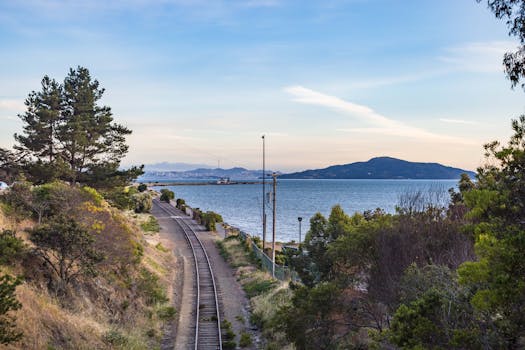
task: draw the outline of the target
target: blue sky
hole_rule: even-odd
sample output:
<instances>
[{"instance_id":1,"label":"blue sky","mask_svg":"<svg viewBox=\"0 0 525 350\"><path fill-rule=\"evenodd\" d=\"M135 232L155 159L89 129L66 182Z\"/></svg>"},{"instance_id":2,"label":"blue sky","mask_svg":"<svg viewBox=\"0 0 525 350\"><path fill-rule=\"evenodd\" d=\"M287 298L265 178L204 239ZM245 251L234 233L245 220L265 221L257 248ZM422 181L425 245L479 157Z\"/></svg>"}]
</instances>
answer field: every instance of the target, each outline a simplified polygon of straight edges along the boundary
<instances>
[{"instance_id":1,"label":"blue sky","mask_svg":"<svg viewBox=\"0 0 525 350\"><path fill-rule=\"evenodd\" d=\"M259 0L194 0L64 1L50 0L0 1L0 147L11 147L13 133L21 131L21 124L16 115L24 110L23 102L30 90L37 90L44 73L62 81L70 67L86 66L107 90L102 103L111 106L116 120L135 130L129 138L130 150L124 164L135 164L165 161L216 164L219 159L222 167L241 166L259 169L261 161L261 134L267 134L268 167L287 171L360 161L375 156L387 155L414 161L434 161L470 169L476 168L483 160L482 144L495 139L506 140L510 134L510 119L524 113L524 92L518 88L512 90L503 73L501 62L503 53L517 46L515 39L509 37L504 23L495 19L486 7L471 0L335 0L313 1Z\"/></svg>"}]
</instances>

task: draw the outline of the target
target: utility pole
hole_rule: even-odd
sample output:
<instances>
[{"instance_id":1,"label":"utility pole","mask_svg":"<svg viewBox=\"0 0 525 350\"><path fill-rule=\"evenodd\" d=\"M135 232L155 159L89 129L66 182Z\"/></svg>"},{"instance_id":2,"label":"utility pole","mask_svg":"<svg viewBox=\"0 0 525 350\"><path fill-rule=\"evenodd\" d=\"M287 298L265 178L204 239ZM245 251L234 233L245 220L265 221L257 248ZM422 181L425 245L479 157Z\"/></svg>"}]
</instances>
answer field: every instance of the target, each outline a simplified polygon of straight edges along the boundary
<instances>
[{"instance_id":1,"label":"utility pole","mask_svg":"<svg viewBox=\"0 0 525 350\"><path fill-rule=\"evenodd\" d=\"M298 217L299 227L299 241L298 243L300 246L301 242L301 227L302 217Z\"/></svg>"},{"instance_id":2,"label":"utility pole","mask_svg":"<svg viewBox=\"0 0 525 350\"><path fill-rule=\"evenodd\" d=\"M272 227L272 237L273 235L272 244L272 277L276 278L275 277L275 252L276 230L276 181L277 175L275 172L272 174L273 180L273 206Z\"/></svg>"},{"instance_id":3,"label":"utility pole","mask_svg":"<svg viewBox=\"0 0 525 350\"><path fill-rule=\"evenodd\" d=\"M265 175L266 177L265 170L265 135L262 135L263 147L263 170L262 197L262 207L263 235L263 252L264 254L266 239L266 218L265 203L266 199L265 180Z\"/></svg>"}]
</instances>

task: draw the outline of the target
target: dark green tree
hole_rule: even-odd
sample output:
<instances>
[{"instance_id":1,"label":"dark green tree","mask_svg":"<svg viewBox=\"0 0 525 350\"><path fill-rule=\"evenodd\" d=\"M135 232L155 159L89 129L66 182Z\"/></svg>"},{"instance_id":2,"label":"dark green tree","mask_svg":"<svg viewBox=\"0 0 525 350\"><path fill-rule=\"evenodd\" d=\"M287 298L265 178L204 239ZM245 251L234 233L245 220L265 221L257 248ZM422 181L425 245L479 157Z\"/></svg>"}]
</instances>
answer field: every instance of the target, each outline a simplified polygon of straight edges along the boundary
<instances>
[{"instance_id":1,"label":"dark green tree","mask_svg":"<svg viewBox=\"0 0 525 350\"><path fill-rule=\"evenodd\" d=\"M9 275L4 275L0 277L0 344L8 344L17 341L22 337L22 333L16 330L16 319L11 313L21 308L21 304L17 301L15 293L16 292L16 288L21 282L19 279Z\"/></svg>"},{"instance_id":2,"label":"dark green tree","mask_svg":"<svg viewBox=\"0 0 525 350\"><path fill-rule=\"evenodd\" d=\"M18 157L13 151L2 148L0 148L0 177L5 181L10 183L14 181L19 175L21 171L19 155Z\"/></svg>"},{"instance_id":3,"label":"dark green tree","mask_svg":"<svg viewBox=\"0 0 525 350\"><path fill-rule=\"evenodd\" d=\"M295 292L290 305L285 305L278 311L277 322L281 325L287 336L293 342L297 349L305 350L310 349L336 349L336 343L335 335L338 329L344 321L339 313L342 311L341 307L341 290L333 283L323 282L311 288L303 286L299 287Z\"/></svg>"},{"instance_id":4,"label":"dark green tree","mask_svg":"<svg viewBox=\"0 0 525 350\"><path fill-rule=\"evenodd\" d=\"M23 123L23 134L14 134L17 144L14 148L36 159L45 160L48 164L52 164L55 159L57 151L57 144L56 133L62 117L63 107L62 86L57 82L46 75L41 82L41 92L32 91L29 95L25 102L27 110L24 114L20 114L19 116Z\"/></svg>"},{"instance_id":5,"label":"dark green tree","mask_svg":"<svg viewBox=\"0 0 525 350\"><path fill-rule=\"evenodd\" d=\"M58 279L58 284L51 280L51 284L57 292L62 293L66 291L66 287L80 274L94 274L96 264L103 260L103 256L95 250L93 244L95 238L90 234L73 219L60 216L54 218L49 223L37 227L29 231L30 235L30 239L35 245L35 253L44 260L50 272Z\"/></svg>"},{"instance_id":6,"label":"dark green tree","mask_svg":"<svg viewBox=\"0 0 525 350\"><path fill-rule=\"evenodd\" d=\"M24 251L25 246L21 238L16 237L15 231L5 229L0 232L0 264L11 264L21 257Z\"/></svg>"},{"instance_id":7,"label":"dark green tree","mask_svg":"<svg viewBox=\"0 0 525 350\"><path fill-rule=\"evenodd\" d=\"M320 213L316 213L310 220L310 229L305 236L305 240L301 247L302 251L307 252L298 255L292 259L291 264L298 273L303 283L308 286L313 286L326 278L331 268L331 261L329 261L327 255L328 245L331 241L330 237L327 231L328 222L324 216Z\"/></svg>"},{"instance_id":8,"label":"dark green tree","mask_svg":"<svg viewBox=\"0 0 525 350\"><path fill-rule=\"evenodd\" d=\"M525 76L525 0L487 0L487 4L489 8L495 15L499 19L504 19L509 29L509 35L517 37L521 45L515 50L517 51L505 53L503 62L505 67L505 71L514 88ZM486 0L475 0L479 3ZM521 85L525 90L525 83Z\"/></svg>"},{"instance_id":9,"label":"dark green tree","mask_svg":"<svg viewBox=\"0 0 525 350\"><path fill-rule=\"evenodd\" d=\"M173 191L166 189L162 189L161 192L160 200L165 202L168 203L173 199L175 198L175 195Z\"/></svg>"},{"instance_id":10,"label":"dark green tree","mask_svg":"<svg viewBox=\"0 0 525 350\"><path fill-rule=\"evenodd\" d=\"M23 134L15 134L16 144L15 148L20 156L25 157L19 163L34 183L44 183L56 179L66 180L73 184L81 182L96 188L108 188L127 185L130 181L143 173L142 167L133 167L127 170L119 169L121 160L129 150L124 138L132 132L122 125L114 123L110 107L99 105L104 92L97 80L93 80L87 68L79 67L70 70L62 85L46 76L42 81L42 89L38 92L31 92L26 101L27 111L19 116L23 123Z\"/></svg>"},{"instance_id":11,"label":"dark green tree","mask_svg":"<svg viewBox=\"0 0 525 350\"><path fill-rule=\"evenodd\" d=\"M114 124L110 107L98 104L104 93L104 89L100 87L98 81L92 79L89 70L80 66L75 69L70 69L68 76L64 79L64 103L63 122L58 129L58 136L61 146L61 156L69 165L72 173L70 179L73 184L78 180L89 183L90 177L97 176L99 172L110 174L117 170L121 160L128 151L128 147L125 141L125 136L131 134L131 130L119 124Z\"/></svg>"},{"instance_id":12,"label":"dark green tree","mask_svg":"<svg viewBox=\"0 0 525 350\"><path fill-rule=\"evenodd\" d=\"M146 184L142 183L140 183L137 188L139 192L143 192L147 190L147 188L148 188Z\"/></svg>"},{"instance_id":13,"label":"dark green tree","mask_svg":"<svg viewBox=\"0 0 525 350\"><path fill-rule=\"evenodd\" d=\"M485 146L489 160L488 165L478 169L478 181L473 189L463 194L465 203L470 210L468 216L472 222L468 227L476 239L475 247L477 260L464 263L458 271L461 283L473 289L474 293L471 302L478 311L488 315L494 321L504 348L520 348L525 336L525 261L522 256L525 251L525 115L512 122L514 133L507 145L502 145L498 142L493 142Z\"/></svg>"}]
</instances>

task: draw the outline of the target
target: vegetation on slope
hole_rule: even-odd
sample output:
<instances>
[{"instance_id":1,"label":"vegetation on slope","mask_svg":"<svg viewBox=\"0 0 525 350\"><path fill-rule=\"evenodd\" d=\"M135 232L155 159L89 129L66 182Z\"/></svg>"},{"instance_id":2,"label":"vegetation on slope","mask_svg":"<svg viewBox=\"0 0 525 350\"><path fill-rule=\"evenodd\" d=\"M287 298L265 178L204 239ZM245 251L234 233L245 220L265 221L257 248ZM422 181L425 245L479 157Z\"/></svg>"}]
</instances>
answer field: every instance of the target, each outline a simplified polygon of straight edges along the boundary
<instances>
[{"instance_id":1,"label":"vegetation on slope","mask_svg":"<svg viewBox=\"0 0 525 350\"><path fill-rule=\"evenodd\" d=\"M140 190L129 185L130 181L142 172L141 168L119 169L120 161L128 151L124 137L132 132L121 125L114 123L110 107L97 105L104 92L85 68L71 69L62 85L46 76L42 81L41 91L30 93L26 101L27 111L21 115L23 131L15 136L15 150L0 149L0 176L14 185L0 195L0 342L5 349L152 349L159 347L163 323L173 318L175 311L170 305L167 290L173 277L165 266L172 263L172 257L167 250L148 244L136 220L123 211L133 210L140 215L151 208L151 195L142 186ZM149 231L159 230L156 221L149 219L143 227Z\"/></svg>"},{"instance_id":2,"label":"vegetation on slope","mask_svg":"<svg viewBox=\"0 0 525 350\"><path fill-rule=\"evenodd\" d=\"M17 255L17 259L3 260L2 272L23 277L23 282L17 289L17 297L23 308L11 314L17 318L17 329L23 333L23 337L8 348L62 348L66 349L111 348L132 348L139 349L154 348L159 344L162 324L173 313L168 304L167 287L171 278L167 271L157 268L170 263L171 255L145 243L141 231L118 210L110 207L93 189L73 187L59 182L31 187L24 184L19 188L30 189L31 195L41 192L41 186L45 186L48 194L43 200L47 205L41 219L42 224L37 223L35 214L30 211L32 195L24 207L23 202L13 202L13 198L21 198L18 185L3 197L4 209L11 213L11 227L17 229L16 240L24 243L23 250L2 248L4 258ZM2 235L0 247L16 246L6 243L13 239L11 235Z\"/></svg>"}]
</instances>

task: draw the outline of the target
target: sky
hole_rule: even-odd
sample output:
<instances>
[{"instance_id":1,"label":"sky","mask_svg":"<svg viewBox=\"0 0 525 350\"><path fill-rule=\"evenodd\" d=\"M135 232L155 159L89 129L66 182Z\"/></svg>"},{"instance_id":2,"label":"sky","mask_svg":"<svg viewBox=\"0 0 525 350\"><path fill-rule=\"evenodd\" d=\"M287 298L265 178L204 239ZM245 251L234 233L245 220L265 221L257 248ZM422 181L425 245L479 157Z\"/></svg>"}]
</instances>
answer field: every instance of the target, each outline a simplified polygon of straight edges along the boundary
<instances>
[{"instance_id":1,"label":"sky","mask_svg":"<svg viewBox=\"0 0 525 350\"><path fill-rule=\"evenodd\" d=\"M484 163L483 144L495 140L506 141L511 134L510 121L525 112L525 93L519 86L513 90L503 72L502 55L518 46L517 40L508 36L505 23L494 18L484 2L480 4L473 0L173 0L48 0L0 0L0 147L12 148L14 133L21 133L22 125L17 115L25 110L24 101L31 90L39 90L42 77L46 74L62 82L70 67L85 66L106 90L101 103L111 107L115 120L134 130L128 141L131 149L122 164L127 165L169 161L260 169L262 162L262 134L266 135L266 167L285 172L367 160L377 156L391 156L411 161L436 162L472 170Z\"/></svg>"}]
</instances>

